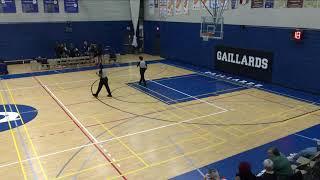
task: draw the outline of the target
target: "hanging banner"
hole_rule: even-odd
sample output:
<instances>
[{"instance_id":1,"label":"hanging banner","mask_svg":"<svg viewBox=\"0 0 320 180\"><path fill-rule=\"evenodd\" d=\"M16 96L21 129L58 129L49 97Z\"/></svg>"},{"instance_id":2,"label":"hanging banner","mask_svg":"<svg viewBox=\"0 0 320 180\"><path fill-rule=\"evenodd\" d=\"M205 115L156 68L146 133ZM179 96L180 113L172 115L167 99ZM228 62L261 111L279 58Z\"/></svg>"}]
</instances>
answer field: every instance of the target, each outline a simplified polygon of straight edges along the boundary
<instances>
[{"instance_id":1,"label":"hanging banner","mask_svg":"<svg viewBox=\"0 0 320 180\"><path fill-rule=\"evenodd\" d=\"M252 0L251 3L251 8L263 8L264 6L264 0Z\"/></svg>"},{"instance_id":2,"label":"hanging banner","mask_svg":"<svg viewBox=\"0 0 320 180\"><path fill-rule=\"evenodd\" d=\"M38 7L38 0L21 0L22 10L23 13L37 13L39 12Z\"/></svg>"},{"instance_id":3,"label":"hanging banner","mask_svg":"<svg viewBox=\"0 0 320 180\"><path fill-rule=\"evenodd\" d=\"M238 5L238 1L236 0L231 0L231 9L236 9Z\"/></svg>"},{"instance_id":4,"label":"hanging banner","mask_svg":"<svg viewBox=\"0 0 320 180\"><path fill-rule=\"evenodd\" d=\"M304 8L317 8L318 7L317 2L317 0L304 0L303 5Z\"/></svg>"},{"instance_id":5,"label":"hanging banner","mask_svg":"<svg viewBox=\"0 0 320 180\"><path fill-rule=\"evenodd\" d=\"M159 16L162 17L166 17L167 15L167 0L160 0L159 3L160 1L159 6Z\"/></svg>"},{"instance_id":6,"label":"hanging banner","mask_svg":"<svg viewBox=\"0 0 320 180\"><path fill-rule=\"evenodd\" d=\"M203 1L199 3L201 3L201 7L204 9L210 8L210 0L201 0Z\"/></svg>"},{"instance_id":7,"label":"hanging banner","mask_svg":"<svg viewBox=\"0 0 320 180\"><path fill-rule=\"evenodd\" d=\"M150 15L154 15L155 13L155 7L154 0L149 0L148 3L148 10Z\"/></svg>"},{"instance_id":8,"label":"hanging banner","mask_svg":"<svg viewBox=\"0 0 320 180\"><path fill-rule=\"evenodd\" d=\"M154 7L157 8L158 8L159 4L158 5L158 0L154 0Z\"/></svg>"},{"instance_id":9,"label":"hanging banner","mask_svg":"<svg viewBox=\"0 0 320 180\"><path fill-rule=\"evenodd\" d=\"M275 0L274 4L274 8L286 8L286 0Z\"/></svg>"},{"instance_id":10,"label":"hanging banner","mask_svg":"<svg viewBox=\"0 0 320 180\"><path fill-rule=\"evenodd\" d=\"M303 6L303 0L287 0L287 8L302 8Z\"/></svg>"},{"instance_id":11,"label":"hanging banner","mask_svg":"<svg viewBox=\"0 0 320 180\"><path fill-rule=\"evenodd\" d=\"M173 16L174 12L174 0L167 0L167 16Z\"/></svg>"},{"instance_id":12,"label":"hanging banner","mask_svg":"<svg viewBox=\"0 0 320 180\"><path fill-rule=\"evenodd\" d=\"M59 13L59 5L58 0L43 0L44 6L44 12L47 13Z\"/></svg>"},{"instance_id":13,"label":"hanging banner","mask_svg":"<svg viewBox=\"0 0 320 180\"><path fill-rule=\"evenodd\" d=\"M217 0L217 4L216 5L216 0L211 0L210 7L211 8L220 8L224 7L224 9L228 9L229 3L228 5L228 0Z\"/></svg>"},{"instance_id":14,"label":"hanging banner","mask_svg":"<svg viewBox=\"0 0 320 180\"><path fill-rule=\"evenodd\" d=\"M79 11L78 4L79 6L78 1L79 0L64 0L64 5L65 9L64 7L66 13L78 13Z\"/></svg>"},{"instance_id":15,"label":"hanging banner","mask_svg":"<svg viewBox=\"0 0 320 180\"><path fill-rule=\"evenodd\" d=\"M193 10L200 10L201 4L201 0L193 0L193 2L192 6Z\"/></svg>"},{"instance_id":16,"label":"hanging banner","mask_svg":"<svg viewBox=\"0 0 320 180\"><path fill-rule=\"evenodd\" d=\"M266 0L265 3L265 8L274 8L274 0Z\"/></svg>"},{"instance_id":17,"label":"hanging banner","mask_svg":"<svg viewBox=\"0 0 320 180\"><path fill-rule=\"evenodd\" d=\"M184 0L175 0L175 7L174 5L175 9L175 15L179 15L183 14L183 2L182 1Z\"/></svg>"},{"instance_id":18,"label":"hanging banner","mask_svg":"<svg viewBox=\"0 0 320 180\"><path fill-rule=\"evenodd\" d=\"M183 14L185 15L189 14L189 0L184 0L183 7Z\"/></svg>"},{"instance_id":19,"label":"hanging banner","mask_svg":"<svg viewBox=\"0 0 320 180\"><path fill-rule=\"evenodd\" d=\"M242 6L247 4L251 1L247 0L240 0L239 3L239 5L243 5Z\"/></svg>"},{"instance_id":20,"label":"hanging banner","mask_svg":"<svg viewBox=\"0 0 320 180\"><path fill-rule=\"evenodd\" d=\"M0 13L16 13L16 9L15 0L1 0L0 3Z\"/></svg>"}]
</instances>

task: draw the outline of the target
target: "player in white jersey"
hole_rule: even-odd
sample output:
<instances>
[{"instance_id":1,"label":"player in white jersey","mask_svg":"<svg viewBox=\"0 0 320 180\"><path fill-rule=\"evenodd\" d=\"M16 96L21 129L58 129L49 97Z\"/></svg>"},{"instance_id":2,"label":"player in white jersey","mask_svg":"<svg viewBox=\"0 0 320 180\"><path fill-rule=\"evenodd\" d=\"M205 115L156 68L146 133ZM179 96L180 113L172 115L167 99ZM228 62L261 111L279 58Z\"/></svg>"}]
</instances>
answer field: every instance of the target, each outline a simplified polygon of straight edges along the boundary
<instances>
[{"instance_id":1,"label":"player in white jersey","mask_svg":"<svg viewBox=\"0 0 320 180\"><path fill-rule=\"evenodd\" d=\"M147 69L147 63L144 61L142 56L139 56L140 61L137 65L137 67L140 67L140 79L139 83L140 85L143 81L144 85L145 87L146 85L146 81L144 75L145 77L145 72Z\"/></svg>"}]
</instances>

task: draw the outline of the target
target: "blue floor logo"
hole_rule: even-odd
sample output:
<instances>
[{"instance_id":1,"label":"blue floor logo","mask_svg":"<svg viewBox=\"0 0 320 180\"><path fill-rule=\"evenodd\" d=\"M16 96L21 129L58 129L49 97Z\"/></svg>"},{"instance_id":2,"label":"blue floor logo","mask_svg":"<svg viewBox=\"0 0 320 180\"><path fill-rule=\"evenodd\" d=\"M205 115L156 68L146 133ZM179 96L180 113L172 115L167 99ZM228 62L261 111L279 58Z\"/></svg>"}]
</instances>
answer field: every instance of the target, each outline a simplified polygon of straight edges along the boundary
<instances>
[{"instance_id":1,"label":"blue floor logo","mask_svg":"<svg viewBox=\"0 0 320 180\"><path fill-rule=\"evenodd\" d=\"M4 106L2 105L0 105L0 132L5 131L10 129L9 122L10 124L12 129L18 127L31 121L36 117L38 113L36 109L32 107L24 105L16 105L8 104ZM21 114L21 118L18 112L18 110Z\"/></svg>"}]
</instances>

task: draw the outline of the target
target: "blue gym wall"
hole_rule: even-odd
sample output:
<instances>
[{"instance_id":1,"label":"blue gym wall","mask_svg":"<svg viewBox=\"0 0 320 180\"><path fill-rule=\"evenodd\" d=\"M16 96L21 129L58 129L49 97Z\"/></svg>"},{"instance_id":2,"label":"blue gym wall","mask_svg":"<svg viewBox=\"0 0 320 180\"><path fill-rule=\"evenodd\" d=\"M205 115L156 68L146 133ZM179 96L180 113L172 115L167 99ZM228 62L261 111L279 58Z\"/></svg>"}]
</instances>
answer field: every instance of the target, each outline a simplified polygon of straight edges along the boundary
<instances>
[{"instance_id":1,"label":"blue gym wall","mask_svg":"<svg viewBox=\"0 0 320 180\"><path fill-rule=\"evenodd\" d=\"M304 40L300 45L291 40L290 37L293 28L262 27L254 26L245 26L245 29L239 25L224 25L225 36L223 40L211 40L204 42L199 36L200 23L174 22L144 21L145 31L145 51L150 54L154 53L152 48L155 35L157 32L156 27L160 27L161 47L161 56L167 58L209 68L214 70L214 49L215 45L223 45L241 48L255 49L274 52L273 73L273 83L293 88L315 93L320 93L320 62L319 58L320 40L320 31L314 30L306 30Z\"/></svg>"},{"instance_id":2,"label":"blue gym wall","mask_svg":"<svg viewBox=\"0 0 320 180\"><path fill-rule=\"evenodd\" d=\"M0 42L0 59L11 60L37 57L38 56L53 57L55 42L57 41L69 43L73 43L79 47L85 39L90 42L94 42L112 46L118 52L123 52L124 36L126 32L127 26L131 26L130 1L126 0L78 0L79 9L79 13L66 13L64 9L64 0L59 0L59 13L44 13L43 0L38 0L39 13L22 13L21 0L15 0L17 13L0 13L0 31L1 35ZM67 22L71 22L72 28L72 32L66 33Z\"/></svg>"},{"instance_id":3,"label":"blue gym wall","mask_svg":"<svg viewBox=\"0 0 320 180\"><path fill-rule=\"evenodd\" d=\"M40 56L47 57L54 57L54 48L56 41L65 42L68 44L72 43L80 48L84 40L91 42L94 42L112 46L118 52L123 52L124 36L127 26L131 26L131 21L85 21L83 22L72 22L72 32L69 33L65 32L65 27L68 25L64 22L52 22L48 23L44 22L24 23L20 23L0 24L1 33L0 46L0 59L10 60L32 58Z\"/></svg>"}]
</instances>

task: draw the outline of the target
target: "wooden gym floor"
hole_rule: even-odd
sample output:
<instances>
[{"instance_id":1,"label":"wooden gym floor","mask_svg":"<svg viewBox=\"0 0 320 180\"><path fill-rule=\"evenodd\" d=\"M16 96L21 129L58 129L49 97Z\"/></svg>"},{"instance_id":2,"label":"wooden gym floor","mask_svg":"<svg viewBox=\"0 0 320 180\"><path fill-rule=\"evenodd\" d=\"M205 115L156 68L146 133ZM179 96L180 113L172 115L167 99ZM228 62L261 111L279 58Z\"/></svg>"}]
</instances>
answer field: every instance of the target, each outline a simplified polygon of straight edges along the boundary
<instances>
[{"instance_id":1,"label":"wooden gym floor","mask_svg":"<svg viewBox=\"0 0 320 180\"><path fill-rule=\"evenodd\" d=\"M37 109L38 114L34 120L24 125L14 129L0 132L1 145L0 172L0 179L167 179L258 146L320 123L320 111L304 114L315 110L319 107L312 104L253 88L223 94L170 105L164 103L127 85L127 83L139 81L138 69L134 66L109 68L109 82L115 98L108 98L103 88L98 100L92 97L90 90L91 85L97 78L94 71L87 71L5 80L1 80L0 86L2 104L15 104L32 106ZM150 64L146 75L148 79L157 79L192 74L192 71L160 63ZM293 117L287 121L277 123L253 125L256 123L278 121ZM160 121L155 119L164 119L172 122ZM306 115L293 118L301 113ZM202 125L209 123L216 125Z\"/></svg>"}]
</instances>

